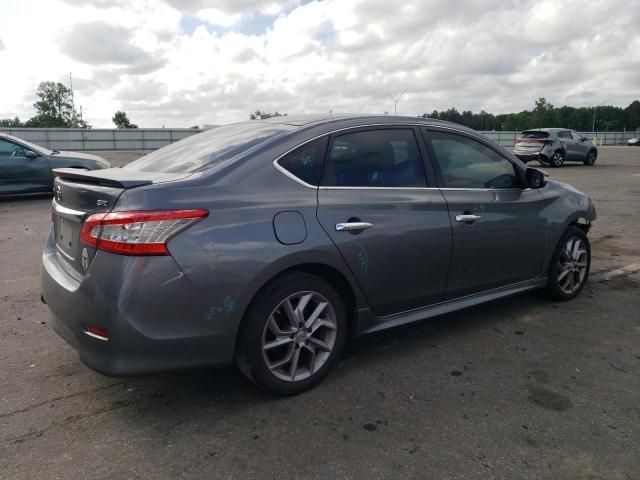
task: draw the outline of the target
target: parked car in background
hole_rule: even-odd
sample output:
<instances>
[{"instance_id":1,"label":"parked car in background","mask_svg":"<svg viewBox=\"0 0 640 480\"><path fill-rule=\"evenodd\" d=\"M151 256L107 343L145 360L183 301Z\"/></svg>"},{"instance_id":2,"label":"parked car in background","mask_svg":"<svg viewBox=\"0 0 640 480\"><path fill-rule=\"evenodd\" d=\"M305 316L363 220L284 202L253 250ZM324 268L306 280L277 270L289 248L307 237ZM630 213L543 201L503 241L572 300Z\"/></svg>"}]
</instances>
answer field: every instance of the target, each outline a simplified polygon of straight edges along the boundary
<instances>
[{"instance_id":1,"label":"parked car in background","mask_svg":"<svg viewBox=\"0 0 640 480\"><path fill-rule=\"evenodd\" d=\"M52 169L66 167L87 170L110 168L109 162L98 156L84 153L50 150L10 135L0 133L0 195L20 194L46 192L52 192L53 186L53 178Z\"/></svg>"},{"instance_id":2,"label":"parked car in background","mask_svg":"<svg viewBox=\"0 0 640 480\"><path fill-rule=\"evenodd\" d=\"M561 167L565 161L577 161L589 166L594 165L598 154L596 146L588 139L574 130L555 128L530 129L521 133L515 142L514 154L524 162L535 161L551 167Z\"/></svg>"},{"instance_id":3,"label":"parked car in background","mask_svg":"<svg viewBox=\"0 0 640 480\"><path fill-rule=\"evenodd\" d=\"M339 358L347 335L359 335L409 323L521 292L543 288L555 299L568 300L578 296L587 279L590 267L589 226L596 216L590 197L523 164L508 151L469 128L438 120L391 116L289 116L221 126L167 146L120 168L88 172L66 169L56 170L52 225L43 251L41 275L42 297L51 310L53 328L79 351L80 358L93 369L114 376L234 362L260 387L281 394L296 394L318 384Z\"/></svg>"},{"instance_id":4,"label":"parked car in background","mask_svg":"<svg viewBox=\"0 0 640 480\"><path fill-rule=\"evenodd\" d=\"M627 142L629 146L640 146L640 137L635 137L630 139Z\"/></svg>"}]
</instances>

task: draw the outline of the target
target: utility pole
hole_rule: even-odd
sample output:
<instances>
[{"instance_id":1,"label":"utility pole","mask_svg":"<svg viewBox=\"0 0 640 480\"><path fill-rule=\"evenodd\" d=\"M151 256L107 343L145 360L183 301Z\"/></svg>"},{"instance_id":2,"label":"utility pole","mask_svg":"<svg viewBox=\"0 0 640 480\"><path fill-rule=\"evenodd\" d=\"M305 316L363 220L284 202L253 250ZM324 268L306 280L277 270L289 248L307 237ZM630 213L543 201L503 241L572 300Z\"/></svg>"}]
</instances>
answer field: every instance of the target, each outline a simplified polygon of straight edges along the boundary
<instances>
[{"instance_id":1,"label":"utility pole","mask_svg":"<svg viewBox=\"0 0 640 480\"><path fill-rule=\"evenodd\" d=\"M394 116L397 116L397 105L399 101L406 91L407 90L403 90L397 97L393 97L390 93L386 93L386 96L389 96L394 102Z\"/></svg>"},{"instance_id":2,"label":"utility pole","mask_svg":"<svg viewBox=\"0 0 640 480\"><path fill-rule=\"evenodd\" d=\"M72 72L69 72L70 84L71 97L72 103L72 107L75 112L74 94L73 90L72 77Z\"/></svg>"}]
</instances>

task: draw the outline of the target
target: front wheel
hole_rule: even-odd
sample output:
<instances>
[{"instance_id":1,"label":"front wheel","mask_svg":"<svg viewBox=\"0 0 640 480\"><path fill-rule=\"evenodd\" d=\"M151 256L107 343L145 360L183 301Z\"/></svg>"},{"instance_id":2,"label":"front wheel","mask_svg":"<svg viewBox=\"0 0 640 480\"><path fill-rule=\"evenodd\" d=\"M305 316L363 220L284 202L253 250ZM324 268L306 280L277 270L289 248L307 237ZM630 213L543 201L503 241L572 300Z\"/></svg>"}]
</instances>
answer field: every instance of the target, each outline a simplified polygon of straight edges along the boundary
<instances>
[{"instance_id":1,"label":"front wheel","mask_svg":"<svg viewBox=\"0 0 640 480\"><path fill-rule=\"evenodd\" d=\"M293 272L282 276L269 285L254 301L248 310L240 335L236 358L241 370L260 387L270 392L283 395L297 394L312 388L323 380L341 354L346 336L346 314L344 304L335 290L321 278L299 272Z\"/></svg>"},{"instance_id":2,"label":"front wheel","mask_svg":"<svg viewBox=\"0 0 640 480\"><path fill-rule=\"evenodd\" d=\"M583 160L584 165L591 166L595 164L596 162L597 156L597 152L593 150L588 153L587 157Z\"/></svg>"},{"instance_id":3,"label":"front wheel","mask_svg":"<svg viewBox=\"0 0 640 480\"><path fill-rule=\"evenodd\" d=\"M569 300L575 298L583 288L589 276L591 256L589 240L583 230L573 226L568 228L558 244L552 258L548 276L547 293L553 298L559 300Z\"/></svg>"}]
</instances>

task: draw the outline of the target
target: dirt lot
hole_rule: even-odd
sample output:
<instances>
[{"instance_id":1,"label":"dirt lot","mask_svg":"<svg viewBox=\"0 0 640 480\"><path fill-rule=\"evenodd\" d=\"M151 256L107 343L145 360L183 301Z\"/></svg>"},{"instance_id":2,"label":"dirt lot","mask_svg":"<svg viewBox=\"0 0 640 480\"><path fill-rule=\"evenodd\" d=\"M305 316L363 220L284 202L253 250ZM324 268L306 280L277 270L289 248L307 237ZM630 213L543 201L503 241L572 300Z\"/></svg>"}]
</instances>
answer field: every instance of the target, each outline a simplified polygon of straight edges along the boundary
<instances>
[{"instance_id":1,"label":"dirt lot","mask_svg":"<svg viewBox=\"0 0 640 480\"><path fill-rule=\"evenodd\" d=\"M232 368L124 379L106 378L81 365L74 350L49 329L47 307L39 302L39 256L50 221L50 198L0 199L0 479L205 478L209 479L288 478L579 479L640 479L640 156L640 148L602 147L596 167L573 166L551 171L553 177L566 180L593 197L599 219L591 234L594 256L591 287L570 303L554 303L535 293L505 300L350 342L344 360L323 385L311 392L294 398L274 398L259 392ZM130 152L113 156L119 165L138 154Z\"/></svg>"}]
</instances>

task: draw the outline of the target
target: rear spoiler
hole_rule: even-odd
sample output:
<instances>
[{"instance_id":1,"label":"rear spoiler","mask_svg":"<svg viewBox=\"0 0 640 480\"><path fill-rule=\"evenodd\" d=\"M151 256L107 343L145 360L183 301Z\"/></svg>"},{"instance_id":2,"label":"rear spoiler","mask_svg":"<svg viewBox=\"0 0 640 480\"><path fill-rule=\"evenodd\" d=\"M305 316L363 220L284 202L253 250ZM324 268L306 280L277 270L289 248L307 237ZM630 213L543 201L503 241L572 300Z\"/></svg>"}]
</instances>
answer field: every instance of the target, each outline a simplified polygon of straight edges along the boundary
<instances>
[{"instance_id":1,"label":"rear spoiler","mask_svg":"<svg viewBox=\"0 0 640 480\"><path fill-rule=\"evenodd\" d=\"M118 168L114 168L95 170L90 171L74 168L58 168L53 170L54 176L58 178L80 182L127 189L142 186L186 178L189 174L164 173L137 171Z\"/></svg>"}]
</instances>

